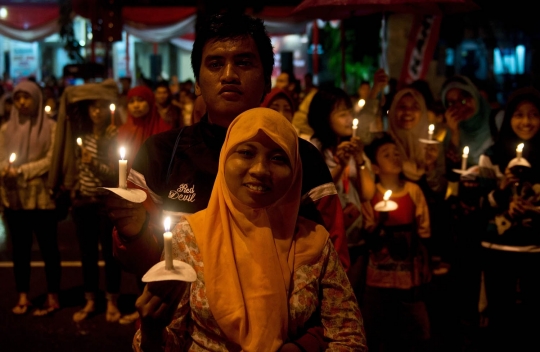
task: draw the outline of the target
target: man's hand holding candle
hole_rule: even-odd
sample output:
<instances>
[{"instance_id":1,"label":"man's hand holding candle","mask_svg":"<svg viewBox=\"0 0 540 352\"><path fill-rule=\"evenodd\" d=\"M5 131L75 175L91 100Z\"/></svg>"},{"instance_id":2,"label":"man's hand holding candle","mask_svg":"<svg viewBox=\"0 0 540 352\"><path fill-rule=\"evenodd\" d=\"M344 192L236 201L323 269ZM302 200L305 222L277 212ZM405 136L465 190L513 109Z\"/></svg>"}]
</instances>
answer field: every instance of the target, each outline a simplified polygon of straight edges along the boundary
<instances>
[{"instance_id":1,"label":"man's hand holding candle","mask_svg":"<svg viewBox=\"0 0 540 352\"><path fill-rule=\"evenodd\" d=\"M126 237L132 237L140 233L143 229L146 219L147 213L142 203L133 203L122 198L111 192L109 193L106 204L109 217L113 222L120 235Z\"/></svg>"}]
</instances>

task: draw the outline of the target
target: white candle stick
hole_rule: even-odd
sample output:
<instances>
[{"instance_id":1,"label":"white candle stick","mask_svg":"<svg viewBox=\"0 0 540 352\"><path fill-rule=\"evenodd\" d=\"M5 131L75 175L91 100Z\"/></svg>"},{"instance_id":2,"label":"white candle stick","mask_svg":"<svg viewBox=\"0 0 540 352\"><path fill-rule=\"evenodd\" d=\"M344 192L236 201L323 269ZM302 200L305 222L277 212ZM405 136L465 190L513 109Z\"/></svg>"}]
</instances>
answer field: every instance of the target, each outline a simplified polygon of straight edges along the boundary
<instances>
[{"instance_id":1,"label":"white candle stick","mask_svg":"<svg viewBox=\"0 0 540 352\"><path fill-rule=\"evenodd\" d=\"M520 143L520 145L519 143L516 149L516 154L518 161L520 161L522 157L522 153L524 148L524 143Z\"/></svg>"},{"instance_id":2,"label":"white candle stick","mask_svg":"<svg viewBox=\"0 0 540 352\"><path fill-rule=\"evenodd\" d=\"M467 165L467 161L469 152L469 147L467 146L465 146L463 150L462 161L462 166L461 168L462 170L466 170Z\"/></svg>"},{"instance_id":3,"label":"white candle stick","mask_svg":"<svg viewBox=\"0 0 540 352\"><path fill-rule=\"evenodd\" d=\"M164 221L164 227L165 231L163 235L164 237L164 243L165 265L165 269L168 270L172 270L174 269L172 256L172 234L170 231L170 219L168 216Z\"/></svg>"},{"instance_id":4,"label":"white candle stick","mask_svg":"<svg viewBox=\"0 0 540 352\"><path fill-rule=\"evenodd\" d=\"M16 154L14 153L12 153L9 158L9 167L11 170L13 162L16 160Z\"/></svg>"},{"instance_id":5,"label":"white candle stick","mask_svg":"<svg viewBox=\"0 0 540 352\"><path fill-rule=\"evenodd\" d=\"M383 196L384 204L385 208L387 204L387 202L390 198L392 194L392 191L391 190L387 190L384 194Z\"/></svg>"},{"instance_id":6,"label":"white candle stick","mask_svg":"<svg viewBox=\"0 0 540 352\"><path fill-rule=\"evenodd\" d=\"M115 123L114 119L115 107L116 109L115 104L110 104L111 118L111 125L114 125Z\"/></svg>"},{"instance_id":7,"label":"white candle stick","mask_svg":"<svg viewBox=\"0 0 540 352\"><path fill-rule=\"evenodd\" d=\"M121 160L119 160L119 188L127 189L127 160L124 160L125 156L125 148L121 146L120 151Z\"/></svg>"},{"instance_id":8,"label":"white candle stick","mask_svg":"<svg viewBox=\"0 0 540 352\"><path fill-rule=\"evenodd\" d=\"M357 133L358 123L358 119L356 118L354 119L353 120L353 125L352 127L353 131L352 136L355 137L356 137Z\"/></svg>"},{"instance_id":9,"label":"white candle stick","mask_svg":"<svg viewBox=\"0 0 540 352\"><path fill-rule=\"evenodd\" d=\"M429 135L428 139L431 140L433 139L433 135L435 126L432 124L430 124L428 128L428 137Z\"/></svg>"}]
</instances>

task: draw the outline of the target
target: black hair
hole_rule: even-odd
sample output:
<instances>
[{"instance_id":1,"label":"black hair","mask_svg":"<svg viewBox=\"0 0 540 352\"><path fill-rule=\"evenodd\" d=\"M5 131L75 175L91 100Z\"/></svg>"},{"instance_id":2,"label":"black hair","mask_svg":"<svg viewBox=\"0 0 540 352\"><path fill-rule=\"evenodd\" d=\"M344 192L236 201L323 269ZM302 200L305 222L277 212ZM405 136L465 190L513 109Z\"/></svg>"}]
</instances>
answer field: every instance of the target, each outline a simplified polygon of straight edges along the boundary
<instances>
[{"instance_id":1,"label":"black hair","mask_svg":"<svg viewBox=\"0 0 540 352\"><path fill-rule=\"evenodd\" d=\"M373 165L378 165L376 158L378 150L383 146L387 144L392 144L396 145L395 141L389 133L385 132L380 132L376 136L369 145L365 146L364 151L366 155L369 159Z\"/></svg>"},{"instance_id":2,"label":"black hair","mask_svg":"<svg viewBox=\"0 0 540 352\"><path fill-rule=\"evenodd\" d=\"M272 44L269 36L262 20L247 15L234 12L226 12L212 15L197 28L197 34L194 43L191 58L191 64L195 78L198 80L201 66L204 46L211 41L221 41L244 38L252 38L257 47L258 52L262 63L265 84L270 86L271 82L271 76L274 64L274 56Z\"/></svg>"},{"instance_id":3,"label":"black hair","mask_svg":"<svg viewBox=\"0 0 540 352\"><path fill-rule=\"evenodd\" d=\"M345 91L336 87L324 87L319 89L315 95L314 95L309 107L308 116L307 114L309 124L314 130L313 138L317 138L321 142L322 146L321 150L336 147L339 141L339 138L331 128L330 117L333 110L340 104L344 104L348 109L352 109L352 101Z\"/></svg>"}]
</instances>

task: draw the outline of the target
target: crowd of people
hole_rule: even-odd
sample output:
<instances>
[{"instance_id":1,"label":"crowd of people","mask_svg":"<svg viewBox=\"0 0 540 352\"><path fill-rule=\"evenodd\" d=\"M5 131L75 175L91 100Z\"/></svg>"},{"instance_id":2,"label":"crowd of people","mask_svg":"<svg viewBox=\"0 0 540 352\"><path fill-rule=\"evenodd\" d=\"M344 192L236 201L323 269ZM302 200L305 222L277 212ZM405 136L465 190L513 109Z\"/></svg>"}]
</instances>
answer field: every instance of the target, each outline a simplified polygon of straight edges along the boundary
<instances>
[{"instance_id":1,"label":"crowd of people","mask_svg":"<svg viewBox=\"0 0 540 352\"><path fill-rule=\"evenodd\" d=\"M59 309L60 259L56 237L56 222L71 211L79 239L86 304L72 316L75 322L90 318L96 311L99 242L106 265L106 321L138 322L133 344L134 350L293 351L428 351L431 329L426 287L435 276L452 274L456 288L457 316L463 326L478 328L484 323L499 348L512 349L516 337L511 332L518 301L529 320L520 338L526 346L534 346L540 310L540 284L536 265L540 260L540 160L535 153L540 137L540 92L530 86L515 90L502 109L495 109L469 77L457 75L446 80L438 99L424 80L398 88L382 68L352 96L332 84L315 86L307 74L303 90L292 72L282 72L272 88L273 48L262 21L244 15L222 14L211 16L198 33L191 57L195 80L193 92L174 80L151 87L126 83L120 94L117 82L110 80L64 88L53 119L42 89L30 80L21 82L1 99L0 161L3 214L12 242L16 285L19 297L12 313L25 314L29 309L30 249L35 232L46 268L48 300L32 314L45 316ZM196 274L195 282L173 281L141 282L143 275L164 258L163 217L172 218L172 256L192 266ZM122 317L117 305L121 271L137 276L141 293L131 314ZM127 149L127 187L145 191L146 201L135 204L102 188L119 186L118 147Z\"/></svg>"}]
</instances>

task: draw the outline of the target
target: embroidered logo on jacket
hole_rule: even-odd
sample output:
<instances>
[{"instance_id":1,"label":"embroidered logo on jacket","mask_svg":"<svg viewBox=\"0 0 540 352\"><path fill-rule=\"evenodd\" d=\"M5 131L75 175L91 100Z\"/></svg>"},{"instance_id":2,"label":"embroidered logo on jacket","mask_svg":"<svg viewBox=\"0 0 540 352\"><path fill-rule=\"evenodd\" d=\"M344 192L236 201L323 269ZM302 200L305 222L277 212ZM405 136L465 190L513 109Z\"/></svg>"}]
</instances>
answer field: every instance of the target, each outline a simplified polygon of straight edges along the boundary
<instances>
[{"instance_id":1,"label":"embroidered logo on jacket","mask_svg":"<svg viewBox=\"0 0 540 352\"><path fill-rule=\"evenodd\" d=\"M196 185L194 185L190 188L187 183L183 183L175 190L170 190L169 193L168 198L173 199L180 200L178 201L194 202L196 194L194 189Z\"/></svg>"}]
</instances>

